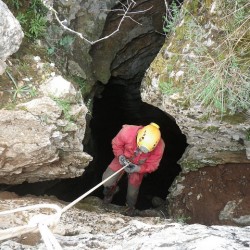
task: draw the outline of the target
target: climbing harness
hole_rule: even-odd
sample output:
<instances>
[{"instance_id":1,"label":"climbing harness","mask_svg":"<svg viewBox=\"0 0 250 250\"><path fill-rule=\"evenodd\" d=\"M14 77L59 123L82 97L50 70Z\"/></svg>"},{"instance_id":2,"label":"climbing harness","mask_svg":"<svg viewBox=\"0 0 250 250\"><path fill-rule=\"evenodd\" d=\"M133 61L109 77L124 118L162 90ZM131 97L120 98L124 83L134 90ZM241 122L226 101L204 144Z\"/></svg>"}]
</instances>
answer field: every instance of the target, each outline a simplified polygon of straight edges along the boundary
<instances>
[{"instance_id":1,"label":"climbing harness","mask_svg":"<svg viewBox=\"0 0 250 250\"><path fill-rule=\"evenodd\" d=\"M127 164L110 176L79 197L75 200L67 205L61 209L58 205L52 204L40 204L22 207L11 210L5 211L0 211L0 216L6 215L10 214L29 210L40 209L45 208L55 210L55 214L50 215L40 214L33 216L30 220L27 225L14 227L9 229L0 230L0 240L4 240L22 235L23 234L33 232L37 232L39 231L46 246L48 250L63 250L53 234L50 229L51 228L55 227L58 223L60 219L62 214L68 210L95 190L105 183L107 181L125 169L129 165Z\"/></svg>"}]
</instances>

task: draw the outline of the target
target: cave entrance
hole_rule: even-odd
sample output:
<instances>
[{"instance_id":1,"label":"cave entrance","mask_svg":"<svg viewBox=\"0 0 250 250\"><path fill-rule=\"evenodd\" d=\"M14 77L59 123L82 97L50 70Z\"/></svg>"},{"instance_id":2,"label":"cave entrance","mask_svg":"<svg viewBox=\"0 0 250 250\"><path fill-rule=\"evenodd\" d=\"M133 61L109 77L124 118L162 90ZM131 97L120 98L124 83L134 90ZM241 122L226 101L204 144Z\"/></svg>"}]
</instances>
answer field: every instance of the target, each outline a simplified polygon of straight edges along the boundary
<instances>
[{"instance_id":1,"label":"cave entrance","mask_svg":"<svg viewBox=\"0 0 250 250\"><path fill-rule=\"evenodd\" d=\"M86 170L86 175L89 175L93 181L92 185L99 183L105 170L114 157L112 152L111 141L121 128L123 124L142 125L146 125L152 122L157 123L160 127L163 139L166 145L165 151L158 170L144 177L141 187L137 203L138 209L144 209L152 207L152 197L159 197L165 200L168 193L168 190L174 180L181 170L177 162L181 157L184 152L187 145L185 137L175 122L174 118L157 108L146 103L142 102L140 95L140 83L128 84L122 84L112 77L100 96L95 97L93 107L93 116L90 123L91 135L91 139L86 149L90 154L94 156L94 160ZM125 202L127 181L127 174L119 182L120 189L119 193L115 195L113 203L124 206ZM95 194L100 197L102 196L102 189L99 189Z\"/></svg>"},{"instance_id":2,"label":"cave entrance","mask_svg":"<svg viewBox=\"0 0 250 250\"><path fill-rule=\"evenodd\" d=\"M151 122L155 122L160 125L163 139L166 145L164 154L158 170L145 177L141 186L137 206L141 210L152 206L152 198L157 196L165 200L170 186L181 170L177 162L181 157L187 145L186 139L175 122L174 118L157 108L142 102L140 94L140 88L141 80L146 70L164 43L165 37L160 33L164 24L162 16L166 14L165 5L164 1L137 1L138 9L133 9L133 11L150 8L146 15L140 15L132 17L139 22L124 22L123 29L128 32L122 32L100 43L94 44L91 49L90 54L95 65L93 72L98 75L108 65L107 54L111 58L109 68L111 77L106 85L100 83L103 89L102 93L94 98L92 117L89 126L91 132L89 141L84 143L84 150L93 156L94 159L86 169L82 176L77 178L71 179L48 181L37 183L26 183L13 187L9 187L5 190L13 191L21 195L29 194L42 195L53 195L62 200L68 201L72 201L97 184L101 181L102 175L113 157L111 145L111 141L121 128L123 124L146 125ZM125 205L127 179L125 174L120 183L120 191L115 197L113 203L121 205ZM107 36L120 19L113 15L111 11L107 18L102 37ZM100 188L92 194L102 198L102 192L103 188ZM114 45L118 40L119 46L116 44L115 56L114 53ZM96 79L105 82L102 78L100 74ZM144 24L138 26L138 23Z\"/></svg>"},{"instance_id":3,"label":"cave entrance","mask_svg":"<svg viewBox=\"0 0 250 250\"><path fill-rule=\"evenodd\" d=\"M168 194L168 190L175 178L179 175L181 168L177 162L181 157L187 147L186 138L177 125L174 118L157 108L142 101L140 95L140 83L137 83L125 85L113 78L109 82L104 88L101 94L94 98L93 105L92 117L89 124L90 132L89 140L84 144L84 150L93 156L93 160L87 168L81 177L76 178L41 182L37 183L25 183L7 188L6 190L15 192L20 195L32 194L37 195L53 195L62 200L67 201L72 201L96 185L101 182L103 173L114 157L112 152L111 141L121 128L123 124L144 125L154 122L160 126L162 137L166 145L164 153L158 169L154 172L144 177L139 194L136 207L140 209L152 208L152 198L159 197L165 200ZM124 175L119 184L120 190L115 196L112 203L119 205L125 205L125 201L127 188L127 175ZM103 187L99 187L92 195L103 198Z\"/></svg>"}]
</instances>

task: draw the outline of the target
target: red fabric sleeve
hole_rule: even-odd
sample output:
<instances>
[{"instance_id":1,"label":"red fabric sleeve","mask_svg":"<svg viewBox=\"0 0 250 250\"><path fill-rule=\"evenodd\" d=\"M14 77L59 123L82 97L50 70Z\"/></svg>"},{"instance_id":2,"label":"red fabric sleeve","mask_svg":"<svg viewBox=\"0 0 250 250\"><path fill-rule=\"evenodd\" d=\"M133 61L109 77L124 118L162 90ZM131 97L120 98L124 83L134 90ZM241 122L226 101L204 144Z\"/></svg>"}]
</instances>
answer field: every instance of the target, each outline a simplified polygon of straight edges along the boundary
<instances>
[{"instance_id":1,"label":"red fabric sleeve","mask_svg":"<svg viewBox=\"0 0 250 250\"><path fill-rule=\"evenodd\" d=\"M126 134L127 134L126 130L127 130L126 126L124 126L113 139L112 142L112 147L114 155L117 157L124 154L124 146L126 142Z\"/></svg>"}]
</instances>

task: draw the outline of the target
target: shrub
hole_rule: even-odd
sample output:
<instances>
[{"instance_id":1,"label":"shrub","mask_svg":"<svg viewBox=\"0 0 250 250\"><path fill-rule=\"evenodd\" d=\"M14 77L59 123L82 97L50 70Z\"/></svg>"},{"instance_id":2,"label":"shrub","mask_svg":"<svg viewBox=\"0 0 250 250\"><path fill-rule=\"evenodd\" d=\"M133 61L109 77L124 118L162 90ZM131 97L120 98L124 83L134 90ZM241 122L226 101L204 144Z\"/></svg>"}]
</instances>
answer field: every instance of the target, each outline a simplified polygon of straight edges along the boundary
<instances>
[{"instance_id":1,"label":"shrub","mask_svg":"<svg viewBox=\"0 0 250 250\"><path fill-rule=\"evenodd\" d=\"M22 2L18 0L7 0L6 3L9 7L13 9L13 11L20 23L24 31L26 37L30 39L30 40L34 40L44 35L44 33L46 29L47 20L46 19L47 9L43 4L41 0L34 0Z\"/></svg>"}]
</instances>

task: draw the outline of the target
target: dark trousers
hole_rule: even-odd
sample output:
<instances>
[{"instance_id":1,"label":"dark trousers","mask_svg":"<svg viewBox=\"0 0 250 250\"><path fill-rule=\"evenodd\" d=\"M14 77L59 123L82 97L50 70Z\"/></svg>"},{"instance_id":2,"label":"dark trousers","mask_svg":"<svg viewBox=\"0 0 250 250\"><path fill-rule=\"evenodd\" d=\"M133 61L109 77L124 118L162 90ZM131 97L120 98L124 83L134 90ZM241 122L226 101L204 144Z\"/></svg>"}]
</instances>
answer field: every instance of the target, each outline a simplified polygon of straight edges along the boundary
<instances>
[{"instance_id":1,"label":"dark trousers","mask_svg":"<svg viewBox=\"0 0 250 250\"><path fill-rule=\"evenodd\" d=\"M137 187L133 185L132 186L130 182L128 182L127 192L126 199L127 205L130 207L134 207L137 201L137 199L139 191L139 186ZM115 184L122 173L119 173L103 184L105 188L113 187L111 186L115 185ZM104 173L103 174L102 180L104 180L110 176L115 173L113 170L108 167Z\"/></svg>"}]
</instances>

